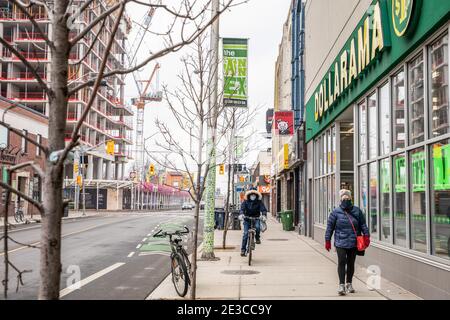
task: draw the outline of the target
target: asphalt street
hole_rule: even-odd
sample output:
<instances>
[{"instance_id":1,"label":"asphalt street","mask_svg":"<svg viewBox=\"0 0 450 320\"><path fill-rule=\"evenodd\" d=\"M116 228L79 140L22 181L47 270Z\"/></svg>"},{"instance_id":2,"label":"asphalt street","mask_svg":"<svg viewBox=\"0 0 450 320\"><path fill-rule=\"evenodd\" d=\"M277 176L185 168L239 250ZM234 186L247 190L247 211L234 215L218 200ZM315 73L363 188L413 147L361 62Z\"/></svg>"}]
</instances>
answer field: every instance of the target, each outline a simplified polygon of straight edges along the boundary
<instances>
[{"instance_id":1,"label":"asphalt street","mask_svg":"<svg viewBox=\"0 0 450 320\"><path fill-rule=\"evenodd\" d=\"M63 222L61 294L61 299L112 299L117 300L138 299L145 299L162 281L170 272L170 265L168 239L159 239L151 237L160 229L180 228L185 224L192 230L194 220L192 211L179 212L141 213L125 213L119 216L84 218ZM16 293L17 273L10 268L8 300L19 299L36 299L39 285L39 249L29 248L10 241L8 250L10 260L19 270L32 270L23 274L23 284ZM40 225L15 228L9 235L17 242L39 246L40 236ZM2 248L0 252L0 279L4 279L4 265L3 261L4 253L3 244L0 244ZM190 253L192 249L192 234L185 238ZM3 299L3 286L0 299Z\"/></svg>"}]
</instances>

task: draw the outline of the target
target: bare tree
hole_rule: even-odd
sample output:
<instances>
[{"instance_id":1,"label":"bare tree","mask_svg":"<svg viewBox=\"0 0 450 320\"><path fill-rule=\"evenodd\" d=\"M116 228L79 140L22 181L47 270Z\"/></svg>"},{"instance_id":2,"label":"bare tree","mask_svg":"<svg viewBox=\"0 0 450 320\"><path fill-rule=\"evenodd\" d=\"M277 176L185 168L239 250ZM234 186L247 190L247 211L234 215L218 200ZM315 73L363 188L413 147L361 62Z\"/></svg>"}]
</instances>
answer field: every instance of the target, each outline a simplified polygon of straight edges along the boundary
<instances>
[{"instance_id":1,"label":"bare tree","mask_svg":"<svg viewBox=\"0 0 450 320\"><path fill-rule=\"evenodd\" d=\"M182 58L183 66L183 71L178 77L182 86L172 92L164 85L164 97L170 111L171 115L179 130L175 132L172 125L156 120L156 125L163 139L156 140L156 146L162 150L163 156L158 153L147 152L148 156L159 165L187 176L190 180L189 194L195 204L194 243L194 249L192 261L192 270L191 299L196 299L196 275L199 219L200 205L205 189L205 182L211 170L210 161L210 156L207 152L206 126L211 121L220 122L222 128L229 127L228 119L222 117L218 119L224 110L222 106L218 108L218 112L214 112L210 106L209 101L211 92L209 88L212 82L212 73L217 66L211 65L211 51L205 47L206 37L202 35L192 45L193 52ZM223 130L217 136L217 141L221 141L225 136L227 130ZM192 148L192 144L196 146L196 152ZM186 141L190 141L188 148Z\"/></svg>"},{"instance_id":2,"label":"bare tree","mask_svg":"<svg viewBox=\"0 0 450 320\"><path fill-rule=\"evenodd\" d=\"M64 164L74 147L80 144L80 129L96 99L96 95L104 80L117 75L124 75L138 70L154 60L170 53L178 51L185 46L194 42L222 13L233 5L234 0L225 0L217 14L206 20L204 13L209 6L210 1L180 0L178 9L163 3L156 4L155 1L121 0L108 1L107 9L85 25L73 36L71 28L79 17L87 11L100 5L99 0L87 0L83 1L71 0L45 1L29 0L7 0L16 6L30 21L45 42L46 46L50 52L51 60L49 64L51 81L46 82L22 53L5 39L0 38L0 44L14 55L28 68L47 97L49 106L48 146L45 146L16 130L2 120L0 123L42 150L46 158L45 167L42 171L37 171L42 180L43 188L42 204L22 195L20 196L37 207L42 215L41 242L41 253L39 299L59 299L61 263L61 220L66 203L62 199ZM125 8L130 2L144 7L163 10L172 20L165 32L158 32L165 45L132 66L107 71L107 63L116 34L125 16ZM69 84L69 67L78 64L70 60L70 55L89 32L103 25L106 19L111 19L110 32L105 42L105 48L96 78L77 85ZM69 97L79 94L81 90L91 86L89 99L71 135L69 143L65 142L66 119ZM39 25L32 11L37 7L43 8L50 21L51 34L46 34ZM19 194L19 191L8 184L2 183L1 187L13 193ZM88 50L88 53L98 40L97 36Z\"/></svg>"}]
</instances>

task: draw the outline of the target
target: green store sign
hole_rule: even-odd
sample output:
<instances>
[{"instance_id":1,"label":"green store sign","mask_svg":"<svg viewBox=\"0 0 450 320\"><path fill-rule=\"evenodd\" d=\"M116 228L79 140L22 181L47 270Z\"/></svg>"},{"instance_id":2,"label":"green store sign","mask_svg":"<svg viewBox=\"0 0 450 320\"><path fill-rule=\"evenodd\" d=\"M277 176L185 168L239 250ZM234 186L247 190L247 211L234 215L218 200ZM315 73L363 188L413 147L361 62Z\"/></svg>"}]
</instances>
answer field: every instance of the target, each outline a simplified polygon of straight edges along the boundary
<instances>
[{"instance_id":1,"label":"green store sign","mask_svg":"<svg viewBox=\"0 0 450 320\"><path fill-rule=\"evenodd\" d=\"M319 134L346 109L368 92L374 85L391 71L408 55L419 46L435 31L450 19L450 1L432 0L374 0L339 53L331 64L329 69L322 75L322 79L310 96L306 106L306 124L307 128L306 137L307 143Z\"/></svg>"}]
</instances>

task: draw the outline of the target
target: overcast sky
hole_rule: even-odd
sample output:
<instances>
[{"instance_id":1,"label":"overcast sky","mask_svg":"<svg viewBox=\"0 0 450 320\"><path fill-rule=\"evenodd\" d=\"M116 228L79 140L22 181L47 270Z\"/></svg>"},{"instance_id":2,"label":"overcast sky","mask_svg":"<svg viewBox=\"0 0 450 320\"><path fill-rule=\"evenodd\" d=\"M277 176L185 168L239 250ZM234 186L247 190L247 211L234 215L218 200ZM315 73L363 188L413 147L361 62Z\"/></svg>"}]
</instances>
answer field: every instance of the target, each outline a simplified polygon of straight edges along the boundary
<instances>
[{"instance_id":1,"label":"overcast sky","mask_svg":"<svg viewBox=\"0 0 450 320\"><path fill-rule=\"evenodd\" d=\"M251 108L262 105L261 110L253 120L250 126L259 132L265 132L265 111L273 106L274 84L274 66L282 33L282 27L288 15L288 11L291 0L250 0L248 3L235 7L220 17L220 37L249 38L249 104ZM177 77L183 67L180 58L187 51L183 50L175 54L171 54L158 60L161 66L159 77L160 84L166 84L172 91L179 85ZM154 123L156 118L169 121L167 104L163 102L151 102L147 107L145 114L145 138L157 132ZM148 50L155 52L162 46L157 36L148 34L145 38L145 43L141 48L139 55L145 56ZM130 6L128 12L132 19L139 22L145 11L142 7ZM169 23L168 17L156 12L152 23L153 27L164 26ZM259 135L252 140L251 144L263 149L270 147L270 141ZM126 98L130 99L137 94L132 77L128 77L127 82ZM257 151L252 151L244 161L251 166L257 157ZM141 72L142 79L148 78L154 63ZM129 35L132 42L136 30ZM178 1L170 1L175 4Z\"/></svg>"}]
</instances>

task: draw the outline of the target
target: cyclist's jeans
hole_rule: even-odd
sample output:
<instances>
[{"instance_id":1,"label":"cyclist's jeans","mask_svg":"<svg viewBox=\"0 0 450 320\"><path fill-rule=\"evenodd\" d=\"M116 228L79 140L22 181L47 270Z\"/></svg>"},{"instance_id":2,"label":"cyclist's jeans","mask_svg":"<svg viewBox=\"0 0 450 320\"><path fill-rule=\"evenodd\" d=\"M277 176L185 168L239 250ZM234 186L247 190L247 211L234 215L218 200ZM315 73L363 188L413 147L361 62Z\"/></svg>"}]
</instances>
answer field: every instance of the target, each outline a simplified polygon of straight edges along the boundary
<instances>
[{"instance_id":1,"label":"cyclist's jeans","mask_svg":"<svg viewBox=\"0 0 450 320\"><path fill-rule=\"evenodd\" d=\"M248 234L249 228L250 230L251 221L249 220L244 219L243 224L244 230L242 242L241 251L246 251L247 247ZM260 220L256 220L254 221L256 232L255 236L256 240L260 239L260 232L261 228L260 227Z\"/></svg>"}]
</instances>

